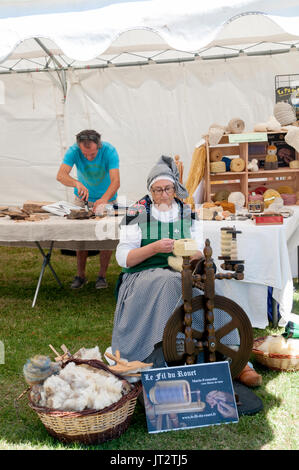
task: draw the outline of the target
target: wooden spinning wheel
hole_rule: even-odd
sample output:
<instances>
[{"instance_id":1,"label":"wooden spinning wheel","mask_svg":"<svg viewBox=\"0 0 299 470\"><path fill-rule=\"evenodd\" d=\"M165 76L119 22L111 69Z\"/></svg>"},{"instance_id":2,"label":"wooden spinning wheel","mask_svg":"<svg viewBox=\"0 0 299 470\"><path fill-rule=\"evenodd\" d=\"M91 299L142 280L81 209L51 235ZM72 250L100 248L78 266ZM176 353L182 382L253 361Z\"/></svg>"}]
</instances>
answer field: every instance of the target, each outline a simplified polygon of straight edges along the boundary
<instances>
[{"instance_id":1,"label":"wooden spinning wheel","mask_svg":"<svg viewBox=\"0 0 299 470\"><path fill-rule=\"evenodd\" d=\"M169 366L195 363L198 355L203 352L205 362L224 360L229 361L232 378L237 377L247 363L252 350L253 342L253 336L251 323L243 309L233 301L225 297L214 295L214 279L243 279L244 262L233 258L228 255L219 258L225 261L221 267L226 270L236 271L232 273L226 273L215 274L209 240L206 240L204 252L205 256L202 273L198 274L192 273L189 256L183 256L182 287L184 303L173 312L165 327L162 341L164 358ZM224 325L214 330L214 310L225 312L225 317L229 319ZM230 332L237 332L239 337L239 344L237 348L224 343L224 339ZM195 312L202 317L204 326L203 331L198 331L192 327L193 320L192 316ZM204 295L192 298L192 289L194 285L204 291ZM237 231L228 228L232 234L234 254L236 254L235 238Z\"/></svg>"},{"instance_id":2,"label":"wooden spinning wheel","mask_svg":"<svg viewBox=\"0 0 299 470\"><path fill-rule=\"evenodd\" d=\"M223 360L223 358L228 358L232 377L236 377L243 369L247 363L252 347L253 340L252 337L252 328L249 320L243 309L230 299L220 296L215 296L215 301L214 308L226 312L231 318L224 326L215 331L216 344L215 345L215 352L217 360ZM180 333L184 334L185 328L184 319L185 313L183 305L175 310L169 319L164 330L163 339L163 353L166 361L170 366L182 364L186 363L186 351L178 347L178 338ZM202 351L206 352L204 345L204 330L203 332L192 329L192 337L194 340L194 353L196 357ZM240 340L240 345L237 351L228 345L221 343L221 339L236 328L238 332ZM192 313L200 310L204 311L205 300L204 296L197 296L192 299Z\"/></svg>"}]
</instances>

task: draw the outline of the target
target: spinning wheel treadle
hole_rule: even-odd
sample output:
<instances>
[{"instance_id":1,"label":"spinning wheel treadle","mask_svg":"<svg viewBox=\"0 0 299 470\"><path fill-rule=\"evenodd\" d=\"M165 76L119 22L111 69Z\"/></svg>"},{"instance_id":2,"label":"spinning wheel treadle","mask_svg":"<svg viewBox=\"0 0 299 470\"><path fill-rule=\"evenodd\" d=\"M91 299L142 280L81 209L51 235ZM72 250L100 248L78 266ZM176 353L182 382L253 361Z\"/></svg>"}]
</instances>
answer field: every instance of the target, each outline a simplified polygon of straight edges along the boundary
<instances>
[{"instance_id":1,"label":"spinning wheel treadle","mask_svg":"<svg viewBox=\"0 0 299 470\"><path fill-rule=\"evenodd\" d=\"M251 323L243 309L233 301L227 298L221 296L215 295L214 302L214 308L224 311L229 315L230 319L227 323L215 331L216 343L215 352L216 350L217 360L223 360L228 359L230 363L230 367L232 378L237 377L247 363L253 346L253 336ZM185 363L186 355L186 351L177 351L177 335L180 333L184 334L185 330L184 315L185 317L184 304L175 310L169 319L165 327L163 335L163 351L164 357L167 363L172 366ZM237 330L240 338L240 344L237 351L229 345L221 343L221 339L234 330ZM204 331L199 331L192 329L192 335L195 345L195 355L197 356L205 347L201 344L205 342ZM202 310L202 315L204 315L205 301L204 295L192 298L191 303L192 309L192 313Z\"/></svg>"}]
</instances>

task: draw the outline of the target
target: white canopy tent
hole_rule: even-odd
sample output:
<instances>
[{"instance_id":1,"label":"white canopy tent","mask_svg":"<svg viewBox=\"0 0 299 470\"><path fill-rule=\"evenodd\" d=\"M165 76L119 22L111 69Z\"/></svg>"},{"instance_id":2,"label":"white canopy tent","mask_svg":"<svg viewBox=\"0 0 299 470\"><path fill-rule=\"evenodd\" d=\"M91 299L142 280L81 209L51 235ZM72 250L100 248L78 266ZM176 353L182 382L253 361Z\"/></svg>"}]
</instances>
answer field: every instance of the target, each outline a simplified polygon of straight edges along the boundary
<instances>
[{"instance_id":1,"label":"white canopy tent","mask_svg":"<svg viewBox=\"0 0 299 470\"><path fill-rule=\"evenodd\" d=\"M196 0L158 0L139 1L3 0L0 5L0 120L1 204L20 204L27 199L52 201L71 198L72 192L56 182L55 177L65 151L74 141L75 134L82 129L94 128L116 147L120 156L121 184L119 194L133 201L144 194L146 177L151 167L161 154L172 155L179 154L184 164L186 179L194 147L212 123L227 124L231 118L238 117L245 121L246 130L250 131L255 123L265 121L272 113L275 100L274 81L276 75L295 74L299 72L299 1L285 1L283 7L279 1L234 1L228 2L213 0L206 7Z\"/></svg>"}]
</instances>

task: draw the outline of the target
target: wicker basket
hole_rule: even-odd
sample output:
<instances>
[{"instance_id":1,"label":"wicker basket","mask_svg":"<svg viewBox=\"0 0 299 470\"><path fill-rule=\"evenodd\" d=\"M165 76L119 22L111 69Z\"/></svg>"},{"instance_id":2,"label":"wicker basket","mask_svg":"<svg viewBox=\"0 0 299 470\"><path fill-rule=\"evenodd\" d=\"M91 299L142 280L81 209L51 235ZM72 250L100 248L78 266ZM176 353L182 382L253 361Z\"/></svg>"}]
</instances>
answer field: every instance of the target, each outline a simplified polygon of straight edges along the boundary
<instances>
[{"instance_id":1,"label":"wicker basket","mask_svg":"<svg viewBox=\"0 0 299 470\"><path fill-rule=\"evenodd\" d=\"M254 340L253 347L252 351L254 355L256 360L263 365L273 370L292 371L299 370L299 355L291 355L271 353L267 353L263 351L259 350L259 346L264 342L267 337L261 337Z\"/></svg>"},{"instance_id":2,"label":"wicker basket","mask_svg":"<svg viewBox=\"0 0 299 470\"><path fill-rule=\"evenodd\" d=\"M117 438L126 431L129 425L134 411L137 398L142 389L141 382L131 385L132 390L121 398L119 401L101 410L85 410L81 412L64 411L51 409L34 405L29 397L29 405L38 415L50 435L64 442L78 442L86 444L91 444L100 443ZM97 360L87 360L71 359L64 364L64 366L71 361L77 364L86 364L99 369L103 369L112 373L105 364ZM113 373L119 379L124 380L123 377Z\"/></svg>"}]
</instances>

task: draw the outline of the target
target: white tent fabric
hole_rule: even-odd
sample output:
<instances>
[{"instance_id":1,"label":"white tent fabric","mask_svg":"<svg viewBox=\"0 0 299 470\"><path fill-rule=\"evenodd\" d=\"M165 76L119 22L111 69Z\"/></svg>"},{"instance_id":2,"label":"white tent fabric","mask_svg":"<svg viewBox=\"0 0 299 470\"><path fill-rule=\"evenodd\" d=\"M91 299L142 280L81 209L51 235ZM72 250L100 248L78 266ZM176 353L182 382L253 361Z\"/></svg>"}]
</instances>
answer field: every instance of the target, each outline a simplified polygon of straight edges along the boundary
<instances>
[{"instance_id":1,"label":"white tent fabric","mask_svg":"<svg viewBox=\"0 0 299 470\"><path fill-rule=\"evenodd\" d=\"M65 103L58 85L51 78L53 74L47 73L12 75L6 75L2 78L6 91L5 104L1 105L0 160L1 204L20 204L27 199L51 201L68 199L72 191L66 193L66 188L54 180L65 149L74 142L74 134L85 128L95 128L101 132L103 139L114 144L120 154L121 187L119 193L132 201L144 194L146 177L151 167L161 154L180 155L185 167L184 175L186 179L194 147L213 122L225 125L232 117L240 117L245 121L247 131L251 131L255 123L266 121L273 111L274 99L274 75L281 73L296 73L299 69L299 53L251 58L241 57L225 61L161 65L151 65L144 67L68 72L68 92Z\"/></svg>"},{"instance_id":2,"label":"white tent fabric","mask_svg":"<svg viewBox=\"0 0 299 470\"><path fill-rule=\"evenodd\" d=\"M299 69L299 53L295 47L287 54L274 54L275 50L288 49L299 41L298 29L299 8L298 1L285 1L283 7L279 1L210 1L207 5L191 0L105 1L83 0L3 0L0 4L0 92L0 145L0 204L19 205L27 199L49 201L71 199L72 191L56 182L56 174L67 147L73 143L75 134L85 128L95 128L102 134L102 138L114 144L120 154L121 184L119 194L132 201L144 194L146 177L151 167L161 154L174 155L179 154L184 164L187 177L194 147L213 122L225 125L233 116L244 119L248 132L256 122L263 122L272 114L274 102L274 79L277 74L296 74ZM159 59L166 48L169 56L178 61L180 51L186 58L191 50L206 60L160 64ZM123 54L127 51L131 54L127 66L119 67L91 68L100 64L124 64ZM146 66L129 67L133 57L141 58L152 57ZM262 51L270 47L274 55L263 57L249 57L250 53ZM14 73L22 71L24 60L32 70L26 73ZM213 61L210 56L219 56L220 49L226 58ZM269 46L266 41L277 41ZM34 38L42 40L43 47Z\"/></svg>"},{"instance_id":3,"label":"white tent fabric","mask_svg":"<svg viewBox=\"0 0 299 470\"><path fill-rule=\"evenodd\" d=\"M135 29L147 29L157 32L164 41L172 48L187 51L195 51L212 42L225 26L241 15L256 14L267 15L269 21L265 29L257 34L247 28L241 29L236 37L244 39L254 35L255 40L284 33L298 37L299 1L286 0L281 6L281 1L232 0L228 2L216 0L211 0L204 5L197 0L172 0L106 1L72 1L68 0L56 1L42 1L3 0L0 6L0 62L10 55L17 45L26 39L34 37L51 38L68 57L83 61L92 59L107 50L113 41L123 32Z\"/></svg>"}]
</instances>

